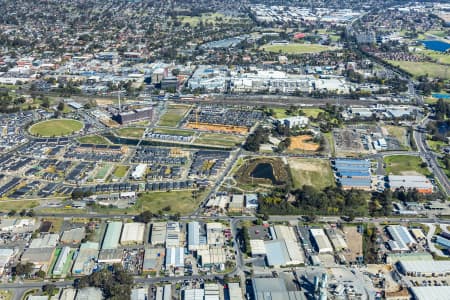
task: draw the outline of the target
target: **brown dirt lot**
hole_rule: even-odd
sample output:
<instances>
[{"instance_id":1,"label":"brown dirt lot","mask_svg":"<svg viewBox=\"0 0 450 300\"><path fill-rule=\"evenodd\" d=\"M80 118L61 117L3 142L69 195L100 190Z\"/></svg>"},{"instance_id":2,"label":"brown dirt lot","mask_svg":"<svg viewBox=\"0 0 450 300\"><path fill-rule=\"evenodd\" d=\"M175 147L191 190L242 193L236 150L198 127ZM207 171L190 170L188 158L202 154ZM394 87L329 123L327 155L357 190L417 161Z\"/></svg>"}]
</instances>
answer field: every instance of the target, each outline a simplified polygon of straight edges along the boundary
<instances>
[{"instance_id":1,"label":"brown dirt lot","mask_svg":"<svg viewBox=\"0 0 450 300\"><path fill-rule=\"evenodd\" d=\"M302 135L298 136L294 136L290 137L291 141L291 143L289 147L289 150L297 150L314 151L318 151L320 147L320 145L316 143L312 142L313 137L310 135Z\"/></svg>"},{"instance_id":2,"label":"brown dirt lot","mask_svg":"<svg viewBox=\"0 0 450 300\"><path fill-rule=\"evenodd\" d=\"M218 124L198 123L199 124L193 123L189 123L184 126L187 128L194 129L206 131L213 131L227 133L243 134L247 134L248 132L248 128L246 127L238 126L222 125Z\"/></svg>"},{"instance_id":3,"label":"brown dirt lot","mask_svg":"<svg viewBox=\"0 0 450 300\"><path fill-rule=\"evenodd\" d=\"M357 232L357 227L355 226L345 226L343 229L348 247L349 252L344 252L344 257L346 258L347 262L353 262L355 261L357 256L361 256L363 252L363 245L362 236L361 234Z\"/></svg>"}]
</instances>

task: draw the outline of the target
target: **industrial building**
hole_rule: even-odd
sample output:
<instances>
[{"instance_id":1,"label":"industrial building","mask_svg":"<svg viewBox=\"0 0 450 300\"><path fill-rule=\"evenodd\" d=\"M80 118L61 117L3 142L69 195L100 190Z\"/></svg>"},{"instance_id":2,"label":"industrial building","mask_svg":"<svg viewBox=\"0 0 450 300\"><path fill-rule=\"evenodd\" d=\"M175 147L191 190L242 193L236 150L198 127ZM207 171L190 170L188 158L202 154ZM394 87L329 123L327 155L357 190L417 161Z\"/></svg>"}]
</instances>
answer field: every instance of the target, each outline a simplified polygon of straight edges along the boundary
<instances>
[{"instance_id":1,"label":"industrial building","mask_svg":"<svg viewBox=\"0 0 450 300\"><path fill-rule=\"evenodd\" d=\"M167 269L171 267L184 267L184 248L178 247L166 247L165 265Z\"/></svg>"},{"instance_id":2,"label":"industrial building","mask_svg":"<svg viewBox=\"0 0 450 300\"><path fill-rule=\"evenodd\" d=\"M414 300L437 300L448 299L447 295L450 295L450 286L414 286L410 288L410 290Z\"/></svg>"},{"instance_id":3,"label":"industrial building","mask_svg":"<svg viewBox=\"0 0 450 300\"><path fill-rule=\"evenodd\" d=\"M123 250L121 249L102 249L99 254L98 259L98 263L113 264L117 263L121 263L123 258Z\"/></svg>"},{"instance_id":4,"label":"industrial building","mask_svg":"<svg viewBox=\"0 0 450 300\"><path fill-rule=\"evenodd\" d=\"M62 275L63 270L66 262L69 257L69 256L71 249L71 248L66 246L62 248L57 260L54 266L52 274L57 276Z\"/></svg>"},{"instance_id":5,"label":"industrial building","mask_svg":"<svg viewBox=\"0 0 450 300\"><path fill-rule=\"evenodd\" d=\"M310 229L310 232L313 238L318 252L321 253L332 253L333 249L331 244L323 229L319 228Z\"/></svg>"},{"instance_id":6,"label":"industrial building","mask_svg":"<svg viewBox=\"0 0 450 300\"><path fill-rule=\"evenodd\" d=\"M131 290L130 300L147 300L148 298L148 288L136 288Z\"/></svg>"},{"instance_id":7,"label":"industrial building","mask_svg":"<svg viewBox=\"0 0 450 300\"><path fill-rule=\"evenodd\" d=\"M264 256L267 254L265 244L263 240L255 239L251 239L250 242L251 253L253 257L256 256Z\"/></svg>"},{"instance_id":8,"label":"industrial building","mask_svg":"<svg viewBox=\"0 0 450 300\"><path fill-rule=\"evenodd\" d=\"M419 260L411 261L404 261L404 260L397 263L398 268L401 273L407 276L420 277L441 277L450 276L450 261L423 261Z\"/></svg>"},{"instance_id":9,"label":"industrial building","mask_svg":"<svg viewBox=\"0 0 450 300\"><path fill-rule=\"evenodd\" d=\"M204 300L204 290L202 289L187 289L183 291L183 300Z\"/></svg>"},{"instance_id":10,"label":"industrial building","mask_svg":"<svg viewBox=\"0 0 450 300\"><path fill-rule=\"evenodd\" d=\"M221 247L212 247L208 249L201 249L197 251L197 255L199 259L199 261L202 267L211 267L211 266L224 264L226 261L226 255L225 250Z\"/></svg>"},{"instance_id":11,"label":"industrial building","mask_svg":"<svg viewBox=\"0 0 450 300\"><path fill-rule=\"evenodd\" d=\"M92 287L88 287L78 290L75 300L100 300L104 299L103 297L102 290L98 288Z\"/></svg>"},{"instance_id":12,"label":"industrial building","mask_svg":"<svg viewBox=\"0 0 450 300\"><path fill-rule=\"evenodd\" d=\"M304 293L301 291L288 291L285 281L281 278L253 278L252 281L254 299L257 300L275 299L292 300L302 300L306 299Z\"/></svg>"},{"instance_id":13,"label":"industrial building","mask_svg":"<svg viewBox=\"0 0 450 300\"><path fill-rule=\"evenodd\" d=\"M280 119L277 121L287 127L293 129L291 128L297 127L302 128L307 126L309 121L308 117L302 116L292 116L294 117L289 117L281 119Z\"/></svg>"},{"instance_id":14,"label":"industrial building","mask_svg":"<svg viewBox=\"0 0 450 300\"><path fill-rule=\"evenodd\" d=\"M156 290L156 299L154 300L171 300L172 298L172 289L171 284L167 284L162 287L163 286L158 286Z\"/></svg>"},{"instance_id":15,"label":"industrial building","mask_svg":"<svg viewBox=\"0 0 450 300\"><path fill-rule=\"evenodd\" d=\"M228 285L228 298L224 298L227 300L243 300L243 293L242 289L239 285L239 283L234 282L230 282Z\"/></svg>"},{"instance_id":16,"label":"industrial building","mask_svg":"<svg viewBox=\"0 0 450 300\"><path fill-rule=\"evenodd\" d=\"M12 249L0 249L0 278L4 271L4 270L6 266L10 261L12 258L14 254L14 250Z\"/></svg>"},{"instance_id":17,"label":"industrial building","mask_svg":"<svg viewBox=\"0 0 450 300\"><path fill-rule=\"evenodd\" d=\"M150 241L153 246L158 245L163 245L165 244L166 234L167 223L165 222L157 222L152 224L151 225L151 236Z\"/></svg>"},{"instance_id":18,"label":"industrial building","mask_svg":"<svg viewBox=\"0 0 450 300\"><path fill-rule=\"evenodd\" d=\"M397 190L402 190L406 191L411 190L416 190L421 193L428 194L433 193L433 186L429 179L422 175L407 176L403 175L388 175L388 182L390 189L394 191Z\"/></svg>"},{"instance_id":19,"label":"industrial building","mask_svg":"<svg viewBox=\"0 0 450 300\"><path fill-rule=\"evenodd\" d=\"M157 267L160 266L161 261L164 256L164 249L162 248L150 248L146 247L145 249L143 263L143 272L157 271Z\"/></svg>"},{"instance_id":20,"label":"industrial building","mask_svg":"<svg viewBox=\"0 0 450 300\"><path fill-rule=\"evenodd\" d=\"M87 243L82 243L79 250L72 268L72 275L87 275L91 274L98 256L99 244L94 242L85 242Z\"/></svg>"},{"instance_id":21,"label":"industrial building","mask_svg":"<svg viewBox=\"0 0 450 300\"><path fill-rule=\"evenodd\" d=\"M346 159L337 159L333 161L333 166L337 182L341 185L343 189L354 189L371 190L370 160Z\"/></svg>"},{"instance_id":22,"label":"industrial building","mask_svg":"<svg viewBox=\"0 0 450 300\"><path fill-rule=\"evenodd\" d=\"M54 256L55 248L27 248L22 255L21 260L22 263L30 262L33 263L35 268L47 272L49 268Z\"/></svg>"},{"instance_id":23,"label":"industrial building","mask_svg":"<svg viewBox=\"0 0 450 300\"><path fill-rule=\"evenodd\" d=\"M78 227L80 228L75 228L68 230L64 231L60 240L62 244L79 244L81 241L85 236L85 228L83 227Z\"/></svg>"},{"instance_id":24,"label":"industrial building","mask_svg":"<svg viewBox=\"0 0 450 300\"><path fill-rule=\"evenodd\" d=\"M389 244L389 245L392 251L408 251L410 247L416 244L416 242L412 236L409 232L406 227L398 225L392 225L387 227L387 231L391 237L393 239L387 243Z\"/></svg>"},{"instance_id":25,"label":"industrial building","mask_svg":"<svg viewBox=\"0 0 450 300\"><path fill-rule=\"evenodd\" d=\"M166 236L165 241L166 247L179 247L180 243L180 227L179 222L167 222L166 231Z\"/></svg>"},{"instance_id":26,"label":"industrial building","mask_svg":"<svg viewBox=\"0 0 450 300\"><path fill-rule=\"evenodd\" d=\"M201 249L207 249L208 247L207 243L206 236L203 232L203 234L200 233L201 227L199 222L193 221L195 222L189 222L188 225L188 250L191 251L195 251Z\"/></svg>"},{"instance_id":27,"label":"industrial building","mask_svg":"<svg viewBox=\"0 0 450 300\"><path fill-rule=\"evenodd\" d=\"M213 222L211 223L206 223L206 227L207 243L210 246L214 246L218 247L219 246L223 246L223 245L225 241L225 237L223 233L223 224L217 222Z\"/></svg>"},{"instance_id":28,"label":"industrial building","mask_svg":"<svg viewBox=\"0 0 450 300\"><path fill-rule=\"evenodd\" d=\"M57 234L46 234L38 238L36 238L31 241L29 248L52 248L56 247L57 244L59 239L59 235Z\"/></svg>"},{"instance_id":29,"label":"industrial building","mask_svg":"<svg viewBox=\"0 0 450 300\"><path fill-rule=\"evenodd\" d=\"M135 223L125 223L123 227L122 233L120 241L121 245L140 244L144 243L145 224L143 223L139 223L133 222Z\"/></svg>"},{"instance_id":30,"label":"industrial building","mask_svg":"<svg viewBox=\"0 0 450 300\"><path fill-rule=\"evenodd\" d=\"M338 233L335 229L327 229L326 232L333 246L336 251L340 251L343 250L348 249L348 247L347 243L342 235Z\"/></svg>"},{"instance_id":31,"label":"industrial building","mask_svg":"<svg viewBox=\"0 0 450 300\"><path fill-rule=\"evenodd\" d=\"M116 249L118 246L122 228L122 222L110 222L108 224L106 232L104 236L102 245L102 249Z\"/></svg>"}]
</instances>

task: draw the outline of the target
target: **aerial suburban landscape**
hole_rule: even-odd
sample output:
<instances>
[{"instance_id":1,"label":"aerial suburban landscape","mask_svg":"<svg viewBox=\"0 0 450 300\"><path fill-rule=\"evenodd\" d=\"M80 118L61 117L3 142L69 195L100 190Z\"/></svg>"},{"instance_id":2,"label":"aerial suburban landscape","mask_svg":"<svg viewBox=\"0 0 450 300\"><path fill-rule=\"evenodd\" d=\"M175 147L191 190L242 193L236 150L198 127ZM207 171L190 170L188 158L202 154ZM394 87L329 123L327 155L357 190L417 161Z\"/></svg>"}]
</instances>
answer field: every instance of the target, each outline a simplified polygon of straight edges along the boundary
<instances>
[{"instance_id":1,"label":"aerial suburban landscape","mask_svg":"<svg viewBox=\"0 0 450 300\"><path fill-rule=\"evenodd\" d=\"M450 300L450 1L299 0L0 0L0 300L317 300L335 299Z\"/></svg>"}]
</instances>

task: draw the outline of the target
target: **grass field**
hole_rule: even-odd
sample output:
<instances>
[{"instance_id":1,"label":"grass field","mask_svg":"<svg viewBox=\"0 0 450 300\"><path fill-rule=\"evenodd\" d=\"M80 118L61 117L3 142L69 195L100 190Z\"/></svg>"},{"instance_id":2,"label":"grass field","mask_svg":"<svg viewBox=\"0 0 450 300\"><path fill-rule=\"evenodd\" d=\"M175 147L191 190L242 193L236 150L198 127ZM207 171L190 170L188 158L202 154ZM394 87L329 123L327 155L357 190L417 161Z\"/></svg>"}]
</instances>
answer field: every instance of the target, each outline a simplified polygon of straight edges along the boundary
<instances>
[{"instance_id":1,"label":"grass field","mask_svg":"<svg viewBox=\"0 0 450 300\"><path fill-rule=\"evenodd\" d=\"M170 104L166 112L161 116L158 124L159 126L176 127L178 124L183 118L190 108L190 106L188 105L174 104Z\"/></svg>"},{"instance_id":2,"label":"grass field","mask_svg":"<svg viewBox=\"0 0 450 300\"><path fill-rule=\"evenodd\" d=\"M389 63L395 66L397 66L406 71L410 73L414 76L426 75L427 73L429 77L437 78L435 77L446 79L450 79L450 70L446 71L450 66L447 67L436 63L428 62L418 62L400 61L396 61L388 60Z\"/></svg>"},{"instance_id":3,"label":"grass field","mask_svg":"<svg viewBox=\"0 0 450 300\"><path fill-rule=\"evenodd\" d=\"M323 110L319 108L299 108L304 114L306 117L313 118L317 118L318 114L321 112L323 112ZM278 119L285 118L293 115L287 113L285 108L272 108L274 112L274 117Z\"/></svg>"},{"instance_id":4,"label":"grass field","mask_svg":"<svg viewBox=\"0 0 450 300\"><path fill-rule=\"evenodd\" d=\"M117 133L119 136L133 138L140 138L143 136L145 129L143 128L133 127L129 127L127 128L122 128L117 130Z\"/></svg>"},{"instance_id":5,"label":"grass field","mask_svg":"<svg viewBox=\"0 0 450 300\"><path fill-rule=\"evenodd\" d=\"M164 128L156 128L152 131L155 133L172 135L185 136L191 136L195 134L195 131L189 130L178 129Z\"/></svg>"},{"instance_id":6,"label":"grass field","mask_svg":"<svg viewBox=\"0 0 450 300\"><path fill-rule=\"evenodd\" d=\"M12 210L17 210L15 211L19 212L23 209L30 209L39 206L39 202L38 201L18 200L0 200L0 211L4 212L8 212Z\"/></svg>"},{"instance_id":7,"label":"grass field","mask_svg":"<svg viewBox=\"0 0 450 300\"><path fill-rule=\"evenodd\" d=\"M91 135L87 136L84 136L77 139L80 143L95 144L111 144L111 142L107 139L104 137L97 135Z\"/></svg>"},{"instance_id":8,"label":"grass field","mask_svg":"<svg viewBox=\"0 0 450 300\"><path fill-rule=\"evenodd\" d=\"M421 158L417 156L399 155L395 155L393 156L388 156L383 159L386 165L386 173L394 175L415 175L419 174L426 175L431 175L430 171L426 168L420 167L423 162Z\"/></svg>"},{"instance_id":9,"label":"grass field","mask_svg":"<svg viewBox=\"0 0 450 300\"><path fill-rule=\"evenodd\" d=\"M59 232L60 232L63 224L64 220L60 218L44 218L43 221L48 221L52 223L52 228L51 226L50 232L54 233Z\"/></svg>"},{"instance_id":10,"label":"grass field","mask_svg":"<svg viewBox=\"0 0 450 300\"><path fill-rule=\"evenodd\" d=\"M234 18L228 17L223 14L219 13L205 13L200 16L180 16L179 15L178 20L183 23L187 23L191 26L196 26L200 21L204 23L212 23L214 24L221 20L223 21L221 22L230 22L238 19Z\"/></svg>"},{"instance_id":11,"label":"grass field","mask_svg":"<svg viewBox=\"0 0 450 300\"><path fill-rule=\"evenodd\" d=\"M11 300L13 295L14 294L10 291L4 290L0 290L0 300Z\"/></svg>"},{"instance_id":12,"label":"grass field","mask_svg":"<svg viewBox=\"0 0 450 300\"><path fill-rule=\"evenodd\" d=\"M181 191L159 192L144 193L138 200L136 206L139 210L142 204L142 208L144 211L147 210L156 213L169 205L171 209L167 213L171 214L175 213L186 214L191 212L195 210L205 195L205 192L197 194L197 199L193 199L193 191L189 190L190 191Z\"/></svg>"},{"instance_id":13,"label":"grass field","mask_svg":"<svg viewBox=\"0 0 450 300\"><path fill-rule=\"evenodd\" d=\"M112 166L109 164L104 164L106 165L102 165L100 169L97 172L95 176L95 179L104 179L108 173Z\"/></svg>"},{"instance_id":14,"label":"grass field","mask_svg":"<svg viewBox=\"0 0 450 300\"><path fill-rule=\"evenodd\" d=\"M437 63L444 64L450 64L450 54L431 50L422 50L420 53L425 55L433 59L434 61L435 59Z\"/></svg>"},{"instance_id":15,"label":"grass field","mask_svg":"<svg viewBox=\"0 0 450 300\"><path fill-rule=\"evenodd\" d=\"M294 188L299 188L305 185L310 185L315 187L319 189L322 189L328 186L334 186L335 183L330 164L328 160L316 159L291 158L288 160L292 176Z\"/></svg>"},{"instance_id":16,"label":"grass field","mask_svg":"<svg viewBox=\"0 0 450 300\"><path fill-rule=\"evenodd\" d=\"M83 123L79 121L71 119L56 119L52 120L48 120L33 125L29 128L29 132L34 135L46 137L59 136L69 135L75 132L80 131L83 127Z\"/></svg>"},{"instance_id":17,"label":"grass field","mask_svg":"<svg viewBox=\"0 0 450 300\"><path fill-rule=\"evenodd\" d=\"M273 45L267 44L260 47L260 50L263 50L269 52L289 54L299 54L312 53L316 53L335 50L335 48L318 44L306 44L294 43L296 44L280 45Z\"/></svg>"},{"instance_id":18,"label":"grass field","mask_svg":"<svg viewBox=\"0 0 450 300\"><path fill-rule=\"evenodd\" d=\"M193 141L195 144L214 145L220 146L231 147L241 143L244 141L244 137L240 136L215 133L203 133Z\"/></svg>"},{"instance_id":19,"label":"grass field","mask_svg":"<svg viewBox=\"0 0 450 300\"><path fill-rule=\"evenodd\" d=\"M118 178L121 178L126 175L127 172L129 168L128 166L121 165L116 167L113 173L114 176Z\"/></svg>"},{"instance_id":20,"label":"grass field","mask_svg":"<svg viewBox=\"0 0 450 300\"><path fill-rule=\"evenodd\" d=\"M427 143L430 148L434 151L436 152L440 152L440 149L448 145L449 144L441 141L439 141L427 140Z\"/></svg>"}]
</instances>

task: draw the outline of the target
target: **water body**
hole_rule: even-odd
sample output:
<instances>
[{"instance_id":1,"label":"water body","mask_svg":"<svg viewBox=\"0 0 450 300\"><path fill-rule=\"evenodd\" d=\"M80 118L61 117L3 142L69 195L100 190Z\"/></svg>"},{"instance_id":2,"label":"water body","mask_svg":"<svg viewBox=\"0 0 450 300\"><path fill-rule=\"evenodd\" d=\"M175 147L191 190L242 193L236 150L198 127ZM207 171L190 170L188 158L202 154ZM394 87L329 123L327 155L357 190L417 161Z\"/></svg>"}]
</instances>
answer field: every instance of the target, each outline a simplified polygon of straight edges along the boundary
<instances>
[{"instance_id":1,"label":"water body","mask_svg":"<svg viewBox=\"0 0 450 300\"><path fill-rule=\"evenodd\" d=\"M273 184L277 184L277 181L274 175L273 166L269 163L260 163L254 168L250 175L254 178L265 179L270 179Z\"/></svg>"},{"instance_id":2,"label":"water body","mask_svg":"<svg viewBox=\"0 0 450 300\"><path fill-rule=\"evenodd\" d=\"M450 94L433 93L432 93L432 97L436 98L437 99L450 99Z\"/></svg>"},{"instance_id":3,"label":"water body","mask_svg":"<svg viewBox=\"0 0 450 300\"><path fill-rule=\"evenodd\" d=\"M443 135L447 135L450 130L450 124L447 122L438 122L437 126L438 130L439 133Z\"/></svg>"},{"instance_id":4,"label":"water body","mask_svg":"<svg viewBox=\"0 0 450 300\"><path fill-rule=\"evenodd\" d=\"M450 48L450 44L437 40L425 40L427 41L422 41L423 44L427 49L440 52L445 52Z\"/></svg>"}]
</instances>

